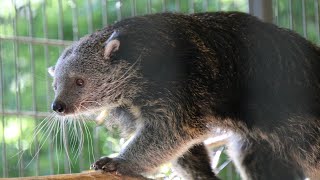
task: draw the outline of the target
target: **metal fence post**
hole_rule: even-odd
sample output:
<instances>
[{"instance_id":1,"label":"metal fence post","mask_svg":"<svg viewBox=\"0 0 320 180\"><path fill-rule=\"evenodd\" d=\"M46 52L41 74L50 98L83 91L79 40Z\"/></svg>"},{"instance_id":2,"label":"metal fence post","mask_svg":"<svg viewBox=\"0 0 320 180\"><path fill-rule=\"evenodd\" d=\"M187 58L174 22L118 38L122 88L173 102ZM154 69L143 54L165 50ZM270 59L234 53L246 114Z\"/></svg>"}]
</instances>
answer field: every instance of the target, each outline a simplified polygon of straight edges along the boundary
<instances>
[{"instance_id":1,"label":"metal fence post","mask_svg":"<svg viewBox=\"0 0 320 180\"><path fill-rule=\"evenodd\" d=\"M267 22L272 23L273 21L272 4L272 0L249 0L249 12L250 14L255 16L259 18L265 22Z\"/></svg>"}]
</instances>

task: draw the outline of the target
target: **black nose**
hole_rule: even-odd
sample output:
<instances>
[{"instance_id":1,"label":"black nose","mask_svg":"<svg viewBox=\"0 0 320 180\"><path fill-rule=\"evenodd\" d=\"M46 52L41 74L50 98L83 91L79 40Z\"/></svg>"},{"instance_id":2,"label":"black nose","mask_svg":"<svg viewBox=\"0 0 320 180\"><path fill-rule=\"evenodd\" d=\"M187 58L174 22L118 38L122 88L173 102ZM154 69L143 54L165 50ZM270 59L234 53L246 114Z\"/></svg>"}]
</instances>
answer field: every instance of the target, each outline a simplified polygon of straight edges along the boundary
<instances>
[{"instance_id":1,"label":"black nose","mask_svg":"<svg viewBox=\"0 0 320 180\"><path fill-rule=\"evenodd\" d=\"M66 105L62 102L56 101L52 103L52 110L53 110L59 113L64 113L66 108Z\"/></svg>"}]
</instances>

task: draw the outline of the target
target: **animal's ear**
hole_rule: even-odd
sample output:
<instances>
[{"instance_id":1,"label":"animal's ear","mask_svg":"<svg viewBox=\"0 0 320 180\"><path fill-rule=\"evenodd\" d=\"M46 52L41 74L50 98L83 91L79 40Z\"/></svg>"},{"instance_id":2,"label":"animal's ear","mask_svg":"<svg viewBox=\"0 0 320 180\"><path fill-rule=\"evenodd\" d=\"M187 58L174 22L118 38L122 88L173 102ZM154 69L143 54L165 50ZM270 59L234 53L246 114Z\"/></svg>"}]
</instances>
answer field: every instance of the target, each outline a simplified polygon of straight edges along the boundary
<instances>
[{"instance_id":1,"label":"animal's ear","mask_svg":"<svg viewBox=\"0 0 320 180\"><path fill-rule=\"evenodd\" d=\"M55 67L56 66L52 66L48 68L48 73L53 77L54 77Z\"/></svg>"},{"instance_id":2,"label":"animal's ear","mask_svg":"<svg viewBox=\"0 0 320 180\"><path fill-rule=\"evenodd\" d=\"M118 39L119 33L118 31L114 31L112 34L105 43L104 50L104 58L106 59L110 59L110 58L112 54L113 53L119 50L120 45L120 41Z\"/></svg>"}]
</instances>

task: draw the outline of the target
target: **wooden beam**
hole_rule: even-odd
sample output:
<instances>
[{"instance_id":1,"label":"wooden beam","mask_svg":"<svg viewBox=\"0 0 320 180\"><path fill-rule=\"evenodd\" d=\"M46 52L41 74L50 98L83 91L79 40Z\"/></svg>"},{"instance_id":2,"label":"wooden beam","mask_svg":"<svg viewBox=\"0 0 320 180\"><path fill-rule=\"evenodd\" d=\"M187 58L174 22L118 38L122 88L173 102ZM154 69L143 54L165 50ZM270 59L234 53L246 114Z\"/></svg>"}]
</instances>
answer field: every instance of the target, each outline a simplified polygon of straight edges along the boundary
<instances>
[{"instance_id":1,"label":"wooden beam","mask_svg":"<svg viewBox=\"0 0 320 180\"><path fill-rule=\"evenodd\" d=\"M79 180L77 179L86 180L93 180L91 179L100 180L145 180L146 178L141 177L139 178L135 177L121 176L117 175L114 173L107 173L100 171L86 171L86 172L71 174L61 174L57 175L39 176L29 177L9 178L0 178L0 180Z\"/></svg>"}]
</instances>

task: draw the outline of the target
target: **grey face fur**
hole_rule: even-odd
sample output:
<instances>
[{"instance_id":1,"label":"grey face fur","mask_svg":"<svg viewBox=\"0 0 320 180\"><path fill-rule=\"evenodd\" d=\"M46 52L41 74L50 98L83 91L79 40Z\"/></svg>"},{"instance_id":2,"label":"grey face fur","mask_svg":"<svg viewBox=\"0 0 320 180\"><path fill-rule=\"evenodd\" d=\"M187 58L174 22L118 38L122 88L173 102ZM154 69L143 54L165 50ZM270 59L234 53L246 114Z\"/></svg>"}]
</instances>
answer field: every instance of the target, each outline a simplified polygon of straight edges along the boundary
<instances>
[{"instance_id":1,"label":"grey face fur","mask_svg":"<svg viewBox=\"0 0 320 180\"><path fill-rule=\"evenodd\" d=\"M59 58L57 64L53 67L49 68L49 72L54 78L53 86L55 91L55 99L52 107L57 106L64 109L57 110L60 115L71 115L79 113L79 114L99 110L103 107L104 109L112 106L120 100L123 94L122 94L124 82L129 79L129 75L123 74L126 70L130 68L130 65L124 61L120 60L111 59L112 54L119 49L120 43L117 39L114 39L114 32L105 43L95 40L91 40L94 38L86 37L75 43L65 50ZM132 76L135 73L131 73Z\"/></svg>"}]
</instances>

